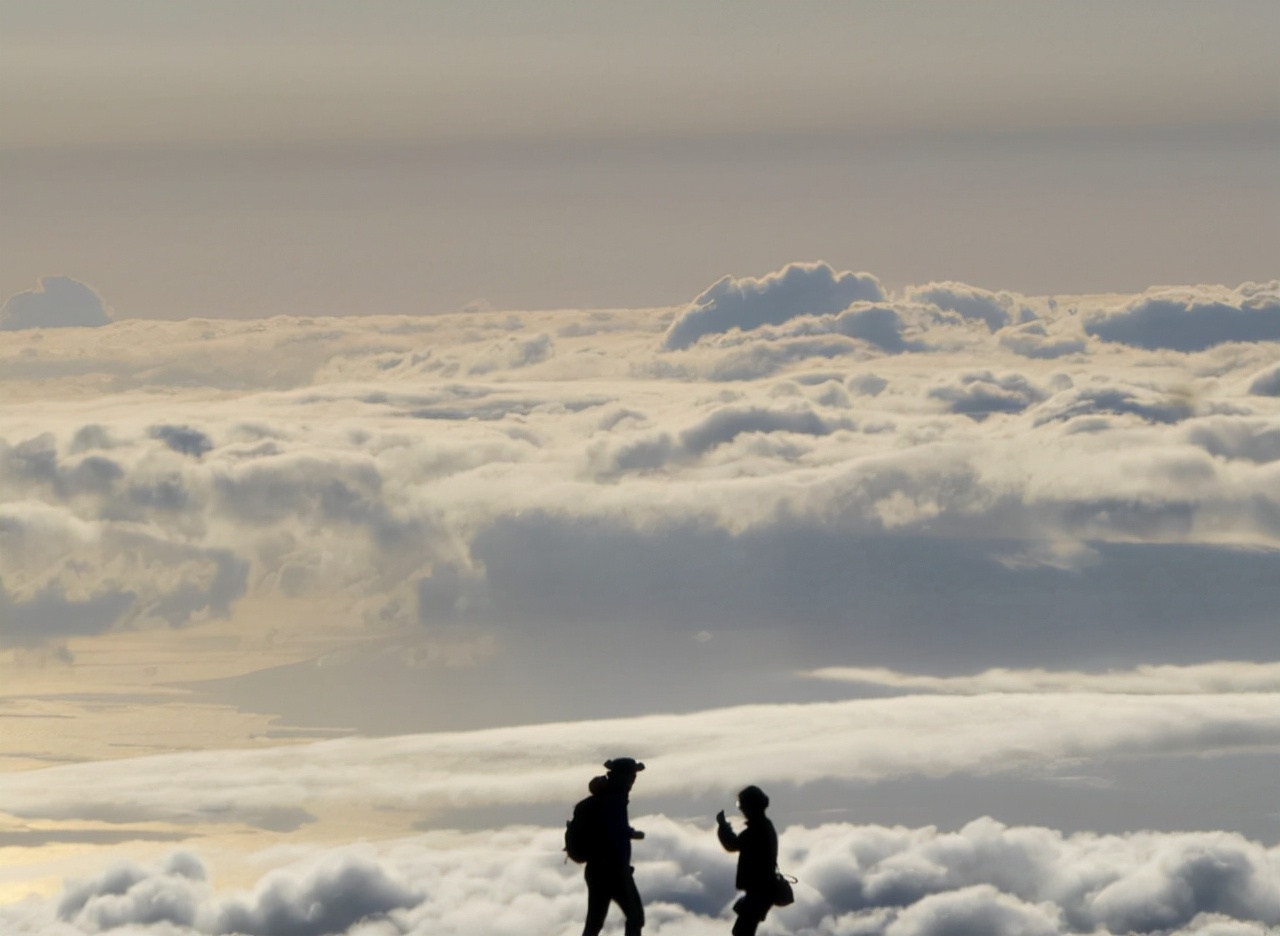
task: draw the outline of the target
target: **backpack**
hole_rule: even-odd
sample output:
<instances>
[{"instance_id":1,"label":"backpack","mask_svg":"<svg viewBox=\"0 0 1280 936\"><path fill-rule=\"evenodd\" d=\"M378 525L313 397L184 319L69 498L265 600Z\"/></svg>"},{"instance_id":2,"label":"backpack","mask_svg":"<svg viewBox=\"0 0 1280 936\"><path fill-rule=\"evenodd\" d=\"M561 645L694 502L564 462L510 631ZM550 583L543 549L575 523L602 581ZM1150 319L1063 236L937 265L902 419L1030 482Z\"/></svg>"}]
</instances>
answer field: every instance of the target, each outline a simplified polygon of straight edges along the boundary
<instances>
[{"instance_id":1,"label":"backpack","mask_svg":"<svg viewBox=\"0 0 1280 936\"><path fill-rule=\"evenodd\" d=\"M601 835L598 798L593 795L582 800L575 805L572 817L566 824L564 850L568 858L576 863L584 863L594 858L599 850Z\"/></svg>"}]
</instances>

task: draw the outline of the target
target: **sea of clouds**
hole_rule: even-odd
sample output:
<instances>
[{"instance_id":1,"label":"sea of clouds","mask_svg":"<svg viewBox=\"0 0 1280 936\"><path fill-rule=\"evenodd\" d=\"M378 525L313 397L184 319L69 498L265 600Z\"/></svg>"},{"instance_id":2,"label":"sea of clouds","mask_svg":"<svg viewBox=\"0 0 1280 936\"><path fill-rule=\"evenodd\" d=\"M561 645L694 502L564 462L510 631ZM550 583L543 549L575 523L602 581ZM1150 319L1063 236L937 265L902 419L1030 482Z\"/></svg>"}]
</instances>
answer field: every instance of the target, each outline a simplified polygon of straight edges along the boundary
<instances>
[{"instance_id":1,"label":"sea of clouds","mask_svg":"<svg viewBox=\"0 0 1280 936\"><path fill-rule=\"evenodd\" d=\"M1011 827L983 818L956 830L830 824L787 828L780 838L780 864L799 879L796 904L772 912L767 931L822 936L1055 936L1062 934L1196 934L1200 936L1264 936L1280 923L1280 848L1268 849L1234 834L1072 835L1035 827ZM122 862L91 877L70 881L56 901L29 901L0 909L0 921L13 936L79 936L107 932L131 936L330 936L513 936L531 931L566 936L580 931L583 900L579 868L561 861L557 831L522 826L481 833L439 833L306 854L266 874L251 891L218 890L199 857L180 851L148 866ZM636 880L647 905L648 933L687 936L727 932L734 869L709 827L648 815L635 820L649 834L636 861Z\"/></svg>"},{"instance_id":2,"label":"sea of clouds","mask_svg":"<svg viewBox=\"0 0 1280 936\"><path fill-rule=\"evenodd\" d=\"M466 810L572 803L592 766L623 741L650 764L645 790L672 797L752 780L800 801L812 783L1052 771L1102 758L1276 756L1280 749L1276 613L1280 579L1280 283L1154 288L1136 296L1031 297L948 282L891 291L871 275L797 263L760 278L725 278L681 308L321 319L115 321L89 287L60 279L9 300L0 321L0 646L7 669L69 667L101 641L160 633L194 659L213 651L199 636L216 625L224 649L303 644L315 606L350 651L308 665L306 679L339 678L308 701L321 721L389 736L127 758L0 774L0 808L13 822L208 825L289 832L354 801L402 811L438 830ZM1256 836L1222 832L1069 833L978 819L956 830L822 823L785 825L784 864L802 880L796 905L770 918L776 932L823 934L1265 933L1280 922L1275 816L1258 815ZM213 887L207 859L185 850L153 866L121 864L0 910L6 933L282 936L574 932L584 904L576 868L561 865L556 829L521 824L466 833L439 832L311 853L270 873L248 894ZM732 868L706 827L653 815L637 866L654 933L701 934L725 930ZM392 670L445 700L431 712L401 703ZM364 704L341 695L359 669ZM357 648L377 639L378 669Z\"/></svg>"}]
</instances>

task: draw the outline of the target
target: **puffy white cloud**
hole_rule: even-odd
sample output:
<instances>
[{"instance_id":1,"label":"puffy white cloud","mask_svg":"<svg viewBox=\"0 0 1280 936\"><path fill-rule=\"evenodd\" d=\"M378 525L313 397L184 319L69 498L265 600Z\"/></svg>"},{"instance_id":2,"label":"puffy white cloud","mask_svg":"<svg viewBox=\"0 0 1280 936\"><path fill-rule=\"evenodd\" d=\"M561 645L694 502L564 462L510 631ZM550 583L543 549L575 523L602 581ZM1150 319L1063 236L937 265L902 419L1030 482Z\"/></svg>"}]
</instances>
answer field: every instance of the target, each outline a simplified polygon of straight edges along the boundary
<instances>
[{"instance_id":1,"label":"puffy white cloud","mask_svg":"<svg viewBox=\"0 0 1280 936\"><path fill-rule=\"evenodd\" d=\"M845 824L780 827L780 865L798 878L795 905L771 911L767 925L775 932L805 936L949 936L1034 934L1260 936L1280 922L1280 851L1224 833L1140 834L1129 836L1067 835L1042 827L1008 826L982 818L954 830ZM312 853L267 873L251 893L227 893L216 888L197 857L181 852L150 867L124 864L68 885L59 901L36 899L0 910L0 919L15 936L78 936L120 926L139 936L391 936L511 936L531 929L566 936L580 930L586 899L580 868L562 861L560 830L520 826L475 833L440 831L418 837ZM733 858L719 849L710 820L697 824L641 815L632 820L649 835L635 850L637 884L647 905L648 932L704 936L726 929L731 916ZM775 818L786 810L786 797L775 797Z\"/></svg>"},{"instance_id":2,"label":"puffy white cloud","mask_svg":"<svg viewBox=\"0 0 1280 936\"><path fill-rule=\"evenodd\" d=\"M10 297L0 309L0 330L17 330L41 328L94 327L110 324L111 318L101 299L92 288L67 276L43 277L35 289L18 293Z\"/></svg>"},{"instance_id":3,"label":"puffy white cloud","mask_svg":"<svg viewBox=\"0 0 1280 936\"><path fill-rule=\"evenodd\" d=\"M984 322L990 331L994 332L1008 325L1032 321L1036 318L1034 311L1017 295L1006 292L996 293L962 283L950 282L937 282L908 288L905 293L907 300L929 303L941 309L957 313L965 318Z\"/></svg>"},{"instance_id":4,"label":"puffy white cloud","mask_svg":"<svg viewBox=\"0 0 1280 936\"><path fill-rule=\"evenodd\" d=\"M1086 332L1105 341L1126 344L1141 348L1196 352L1226 342L1280 341L1280 288L1274 283L1264 285L1246 284L1235 291L1219 291L1217 295L1189 290L1161 291L1145 295L1117 308L1087 316L1084 325Z\"/></svg>"},{"instance_id":5,"label":"puffy white cloud","mask_svg":"<svg viewBox=\"0 0 1280 936\"><path fill-rule=\"evenodd\" d=\"M878 280L869 274L846 272L838 273L825 263L792 263L759 279L724 277L701 294L674 320L664 338L664 347L671 349L687 348L703 337L739 329L746 331L770 324L776 325L801 315L820 315L840 312L856 301L881 301L887 298Z\"/></svg>"},{"instance_id":6,"label":"puffy white cloud","mask_svg":"<svg viewBox=\"0 0 1280 936\"><path fill-rule=\"evenodd\" d=\"M186 932L248 936L324 936L351 932L389 916L393 911L416 907L425 895L380 864L358 854L336 854L299 873L277 872L266 875L251 894L220 897L206 882L206 870L199 859L191 853L175 853L153 869L127 863L114 866L95 877L70 884L58 902L56 913L74 932L97 933L134 925L145 931L171 932L173 928Z\"/></svg>"}]
</instances>

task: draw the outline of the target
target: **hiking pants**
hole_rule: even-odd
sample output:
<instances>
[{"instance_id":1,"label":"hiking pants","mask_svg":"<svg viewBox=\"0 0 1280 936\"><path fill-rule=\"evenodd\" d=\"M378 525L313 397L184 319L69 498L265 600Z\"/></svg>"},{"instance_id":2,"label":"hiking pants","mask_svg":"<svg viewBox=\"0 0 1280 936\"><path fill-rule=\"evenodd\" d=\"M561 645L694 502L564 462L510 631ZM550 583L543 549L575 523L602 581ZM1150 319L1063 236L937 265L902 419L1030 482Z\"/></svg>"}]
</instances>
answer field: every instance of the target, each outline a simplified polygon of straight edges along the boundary
<instances>
[{"instance_id":1,"label":"hiking pants","mask_svg":"<svg viewBox=\"0 0 1280 936\"><path fill-rule=\"evenodd\" d=\"M631 867L611 867L588 862L585 869L585 878L588 889L588 907L583 936L598 936L603 927L611 902L617 903L625 917L625 936L639 936L645 921L641 899L635 884Z\"/></svg>"},{"instance_id":2,"label":"hiking pants","mask_svg":"<svg viewBox=\"0 0 1280 936\"><path fill-rule=\"evenodd\" d=\"M772 905L772 894L753 892L748 892L735 903L733 908L737 915L737 919L732 930L732 936L755 936L758 926L765 918Z\"/></svg>"}]
</instances>

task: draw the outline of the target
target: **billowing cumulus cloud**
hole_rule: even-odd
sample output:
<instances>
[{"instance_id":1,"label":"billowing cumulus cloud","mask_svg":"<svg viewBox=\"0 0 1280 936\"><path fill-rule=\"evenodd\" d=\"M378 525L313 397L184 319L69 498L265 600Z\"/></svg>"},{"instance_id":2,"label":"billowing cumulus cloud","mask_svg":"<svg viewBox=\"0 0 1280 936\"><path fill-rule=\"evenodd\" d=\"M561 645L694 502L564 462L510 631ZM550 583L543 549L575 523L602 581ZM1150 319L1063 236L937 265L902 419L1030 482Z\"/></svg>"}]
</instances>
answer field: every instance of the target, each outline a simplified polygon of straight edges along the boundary
<instances>
[{"instance_id":1,"label":"billowing cumulus cloud","mask_svg":"<svg viewBox=\"0 0 1280 936\"><path fill-rule=\"evenodd\" d=\"M1185 352L1197 352L1225 342L1280 341L1280 289L1274 281L1269 284L1245 284L1236 290L1202 293L1191 290L1161 291L1142 296L1114 309L1089 315L1085 321L1085 331L1101 339L1147 349L1167 349Z\"/></svg>"},{"instance_id":2,"label":"billowing cumulus cloud","mask_svg":"<svg viewBox=\"0 0 1280 936\"><path fill-rule=\"evenodd\" d=\"M1151 834L1124 836L1065 835L1050 829L978 819L952 831L867 825L782 826L779 864L799 879L794 905L770 912L769 930L798 936L993 936L1228 934L1262 936L1280 921L1280 853L1237 836L1218 833ZM481 833L438 832L372 846L318 852L270 872L247 894L218 888L196 856L181 852L150 866L123 864L70 884L57 901L35 899L0 911L13 936L78 936L125 925L136 936L429 936L514 936L529 929L566 936L580 930L586 895L579 867L562 862L559 830L522 826ZM634 820L649 836L635 848L636 880L647 905L648 932L702 936L726 930L732 917L732 859L716 843L711 825L644 815ZM775 816L785 811L785 800L774 805Z\"/></svg>"},{"instance_id":3,"label":"billowing cumulus cloud","mask_svg":"<svg viewBox=\"0 0 1280 936\"><path fill-rule=\"evenodd\" d=\"M765 325L777 325L797 316L832 314L842 311L856 301L882 301L886 296L877 279L866 273L836 272L826 263L794 263L758 279L726 276L698 296L672 323L663 341L667 349L687 348L703 337L738 329L746 331Z\"/></svg>"},{"instance_id":4,"label":"billowing cumulus cloud","mask_svg":"<svg viewBox=\"0 0 1280 936\"><path fill-rule=\"evenodd\" d=\"M960 283L950 282L938 282L909 288L906 292L906 298L911 301L929 303L941 309L957 313L964 318L983 322L993 332L1011 324L1033 321L1037 315L1017 295L1005 292L997 293Z\"/></svg>"},{"instance_id":5,"label":"billowing cumulus cloud","mask_svg":"<svg viewBox=\"0 0 1280 936\"><path fill-rule=\"evenodd\" d=\"M0 330L17 330L43 328L94 327L110 324L111 318L101 299L91 287L68 277L54 276L42 278L37 288L10 296L0 311Z\"/></svg>"}]
</instances>

